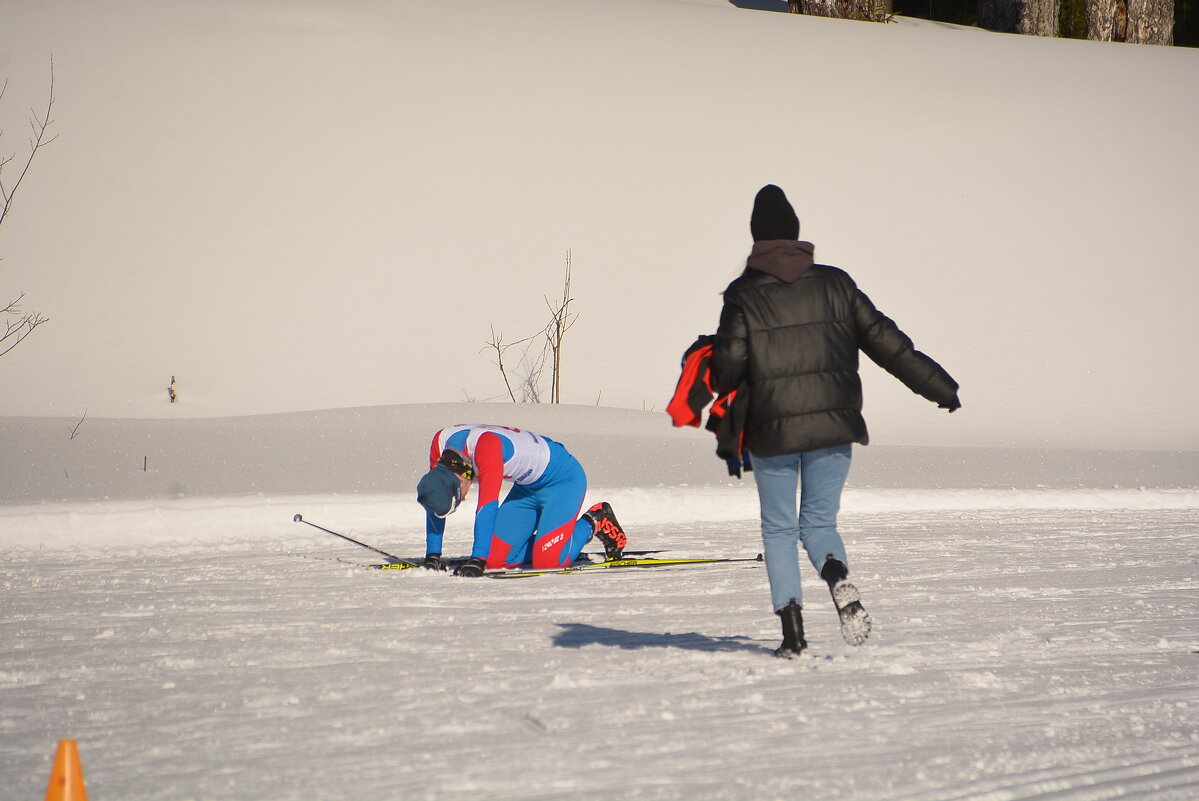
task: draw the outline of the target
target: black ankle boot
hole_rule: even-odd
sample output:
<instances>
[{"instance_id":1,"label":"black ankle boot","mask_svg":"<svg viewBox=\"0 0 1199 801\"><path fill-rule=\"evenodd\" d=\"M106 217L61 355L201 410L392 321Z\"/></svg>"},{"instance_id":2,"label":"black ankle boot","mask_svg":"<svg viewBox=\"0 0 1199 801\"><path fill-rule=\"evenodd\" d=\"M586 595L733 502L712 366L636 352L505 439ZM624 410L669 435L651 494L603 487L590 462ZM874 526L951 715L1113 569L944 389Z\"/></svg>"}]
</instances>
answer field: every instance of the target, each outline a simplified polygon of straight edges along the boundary
<instances>
[{"instance_id":1,"label":"black ankle boot","mask_svg":"<svg viewBox=\"0 0 1199 801\"><path fill-rule=\"evenodd\" d=\"M826 559L821 571L821 578L827 582L830 586L837 582L847 578L848 572L846 564L830 554Z\"/></svg>"},{"instance_id":2,"label":"black ankle boot","mask_svg":"<svg viewBox=\"0 0 1199 801\"><path fill-rule=\"evenodd\" d=\"M848 572L846 564L830 554L821 570L821 576L828 584L839 617L843 639L850 645L859 646L865 642L872 628L872 619L862 606L860 594L856 586L847 580Z\"/></svg>"},{"instance_id":3,"label":"black ankle boot","mask_svg":"<svg viewBox=\"0 0 1199 801\"><path fill-rule=\"evenodd\" d=\"M775 656L783 658L791 658L800 654L806 649L807 645L804 635L804 630L800 605L794 599L785 607L775 613L781 617L783 636L783 641L779 648L775 650Z\"/></svg>"}]
</instances>

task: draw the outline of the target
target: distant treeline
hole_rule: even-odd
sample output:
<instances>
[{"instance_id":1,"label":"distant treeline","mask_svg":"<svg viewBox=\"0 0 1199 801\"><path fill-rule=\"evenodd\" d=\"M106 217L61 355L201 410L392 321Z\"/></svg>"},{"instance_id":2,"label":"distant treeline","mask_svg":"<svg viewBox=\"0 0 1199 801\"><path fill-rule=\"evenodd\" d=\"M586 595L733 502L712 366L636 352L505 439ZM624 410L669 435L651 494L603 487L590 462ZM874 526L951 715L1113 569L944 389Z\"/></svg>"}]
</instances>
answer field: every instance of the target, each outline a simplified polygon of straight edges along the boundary
<instances>
[{"instance_id":1,"label":"distant treeline","mask_svg":"<svg viewBox=\"0 0 1199 801\"><path fill-rule=\"evenodd\" d=\"M892 7L896 13L906 16L964 25L974 25L979 23L979 0L893 0ZM1199 0L1174 0L1173 45L1178 46L1199 47ZM1085 9L1088 0L1060 0L1058 19L1059 24L1058 35L1064 38L1087 39L1088 35ZM1118 7L1121 3L1117 0L1113 5Z\"/></svg>"}]
</instances>

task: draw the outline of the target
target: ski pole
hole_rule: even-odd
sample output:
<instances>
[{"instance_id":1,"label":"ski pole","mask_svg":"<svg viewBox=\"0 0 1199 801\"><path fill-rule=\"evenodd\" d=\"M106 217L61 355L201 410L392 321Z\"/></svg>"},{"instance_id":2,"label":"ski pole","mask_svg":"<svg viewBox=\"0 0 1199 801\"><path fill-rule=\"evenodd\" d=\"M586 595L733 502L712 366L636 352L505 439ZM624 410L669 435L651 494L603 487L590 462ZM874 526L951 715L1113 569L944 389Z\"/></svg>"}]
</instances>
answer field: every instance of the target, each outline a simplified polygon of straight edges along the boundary
<instances>
[{"instance_id":1,"label":"ski pole","mask_svg":"<svg viewBox=\"0 0 1199 801\"><path fill-rule=\"evenodd\" d=\"M345 535L312 523L303 519L301 514L295 514L293 518L293 522L300 522L350 542L361 547L365 548L380 554L390 559L394 563L407 565L418 568L419 564L397 557L380 549L357 540Z\"/></svg>"}]
</instances>

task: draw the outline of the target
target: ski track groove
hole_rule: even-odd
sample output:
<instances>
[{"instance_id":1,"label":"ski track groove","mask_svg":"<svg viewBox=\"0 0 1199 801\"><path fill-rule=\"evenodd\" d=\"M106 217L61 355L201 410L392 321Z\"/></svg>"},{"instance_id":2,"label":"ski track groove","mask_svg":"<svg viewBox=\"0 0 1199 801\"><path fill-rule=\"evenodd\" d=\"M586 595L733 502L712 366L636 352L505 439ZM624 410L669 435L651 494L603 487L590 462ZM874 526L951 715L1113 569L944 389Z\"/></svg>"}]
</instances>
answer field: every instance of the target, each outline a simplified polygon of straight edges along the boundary
<instances>
[{"instance_id":1,"label":"ski track groove","mask_svg":"<svg viewBox=\"0 0 1199 801\"><path fill-rule=\"evenodd\" d=\"M1120 798L1167 798L1192 799L1199 795L1199 755L1193 751L1169 756L1143 757L1114 766L1079 770L1071 768L1036 772L1024 777L1011 776L1002 782L979 782L983 787L960 794L936 796L935 801L1103 801ZM928 799L928 796L906 796L898 801Z\"/></svg>"}]
</instances>

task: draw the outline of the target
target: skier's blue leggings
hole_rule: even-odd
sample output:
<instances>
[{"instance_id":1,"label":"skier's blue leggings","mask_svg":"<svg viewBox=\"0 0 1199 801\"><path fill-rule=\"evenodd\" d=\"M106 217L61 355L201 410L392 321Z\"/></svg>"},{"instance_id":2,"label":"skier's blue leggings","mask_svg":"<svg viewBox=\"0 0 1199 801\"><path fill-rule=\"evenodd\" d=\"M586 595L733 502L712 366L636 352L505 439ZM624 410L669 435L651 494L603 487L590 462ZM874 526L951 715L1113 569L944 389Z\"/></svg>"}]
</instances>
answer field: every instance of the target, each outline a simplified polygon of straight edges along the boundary
<instances>
[{"instance_id":1,"label":"skier's blue leggings","mask_svg":"<svg viewBox=\"0 0 1199 801\"><path fill-rule=\"evenodd\" d=\"M492 554L506 545L509 549L502 563L513 566L530 560L535 567L546 568L570 565L592 536L592 525L579 517L587 489L586 475L580 463L559 443L549 440L551 455L546 471L536 483L529 485L514 485L500 505L495 522Z\"/></svg>"},{"instance_id":2,"label":"skier's blue leggings","mask_svg":"<svg viewBox=\"0 0 1199 801\"><path fill-rule=\"evenodd\" d=\"M764 554L773 607L777 611L787 606L791 600L803 604L797 544L801 542L813 566L819 573L829 555L847 563L844 544L836 528L842 490L850 467L852 451L850 444L818 450L767 457L752 454L753 472L759 493ZM801 488L798 515L796 504L797 488Z\"/></svg>"}]
</instances>

